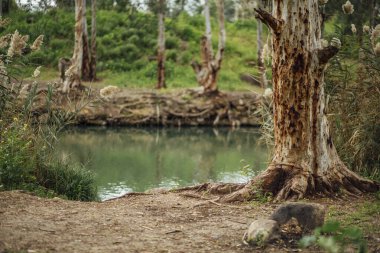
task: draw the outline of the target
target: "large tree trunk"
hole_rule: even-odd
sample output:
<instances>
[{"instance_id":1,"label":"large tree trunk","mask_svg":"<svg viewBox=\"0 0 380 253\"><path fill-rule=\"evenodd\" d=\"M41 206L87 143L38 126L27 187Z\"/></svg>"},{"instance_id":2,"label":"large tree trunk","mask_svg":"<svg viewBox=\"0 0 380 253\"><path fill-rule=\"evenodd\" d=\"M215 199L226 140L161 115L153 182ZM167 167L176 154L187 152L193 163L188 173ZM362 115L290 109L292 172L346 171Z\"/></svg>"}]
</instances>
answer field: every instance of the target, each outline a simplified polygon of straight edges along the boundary
<instances>
[{"instance_id":1,"label":"large tree trunk","mask_svg":"<svg viewBox=\"0 0 380 253\"><path fill-rule=\"evenodd\" d=\"M91 5L91 49L90 72L90 77L91 81L96 81L96 64L97 58L96 54L97 54L96 34L96 0L92 0Z\"/></svg>"},{"instance_id":2,"label":"large tree trunk","mask_svg":"<svg viewBox=\"0 0 380 253\"><path fill-rule=\"evenodd\" d=\"M326 115L324 84L324 72L328 60L338 52L340 45L340 40L333 39L331 45L325 48L321 47L320 14L319 16L318 0L300 1L290 1L274 0L273 15L261 9L256 10L258 17L272 29L273 60L274 108L274 135L275 139L274 156L267 170L252 180L240 190L224 197L222 201L232 201L253 199L259 188L264 192L271 193L278 200L302 198L307 195L318 194L331 194L339 192L346 192L350 194L358 194L362 192L379 190L379 185L372 181L364 179L347 169L339 157L332 140Z\"/></svg>"},{"instance_id":3,"label":"large tree trunk","mask_svg":"<svg viewBox=\"0 0 380 253\"><path fill-rule=\"evenodd\" d=\"M165 23L164 25L165 17L165 0L159 0L158 13L158 53L157 58L158 68L157 66L158 72L158 81L156 87L157 89L166 88L165 81Z\"/></svg>"},{"instance_id":4,"label":"large tree trunk","mask_svg":"<svg viewBox=\"0 0 380 253\"><path fill-rule=\"evenodd\" d=\"M261 20L259 19L257 19L257 53L258 61L257 63L260 75L260 80L262 88L267 88L268 84L266 73L265 61L263 57L263 48L262 41L263 25ZM258 0L257 3L260 8L262 7L262 5L261 0Z\"/></svg>"},{"instance_id":5,"label":"large tree trunk","mask_svg":"<svg viewBox=\"0 0 380 253\"><path fill-rule=\"evenodd\" d=\"M90 50L89 46L87 21L86 14L86 0L83 0L83 10L82 14L83 26L83 53L82 72L82 80L87 80L85 81L91 80L90 73Z\"/></svg>"},{"instance_id":6,"label":"large tree trunk","mask_svg":"<svg viewBox=\"0 0 380 253\"><path fill-rule=\"evenodd\" d=\"M63 87L63 92L69 92L71 88L77 87L81 87L81 75L82 71L83 53L83 10L84 12L83 0L75 0L75 37L74 50L72 60L72 64L66 72L65 75L65 79Z\"/></svg>"},{"instance_id":7,"label":"large tree trunk","mask_svg":"<svg viewBox=\"0 0 380 253\"><path fill-rule=\"evenodd\" d=\"M204 15L205 15L206 31L204 35L201 40L201 57L202 63L193 62L192 66L196 74L197 80L199 85L203 86L206 93L217 91L217 76L220 69L223 57L225 47L226 35L224 21L224 0L217 0L216 3L218 12L219 30L219 38L218 49L214 58L214 55L212 45L212 36L210 16L209 1L205 0Z\"/></svg>"}]
</instances>

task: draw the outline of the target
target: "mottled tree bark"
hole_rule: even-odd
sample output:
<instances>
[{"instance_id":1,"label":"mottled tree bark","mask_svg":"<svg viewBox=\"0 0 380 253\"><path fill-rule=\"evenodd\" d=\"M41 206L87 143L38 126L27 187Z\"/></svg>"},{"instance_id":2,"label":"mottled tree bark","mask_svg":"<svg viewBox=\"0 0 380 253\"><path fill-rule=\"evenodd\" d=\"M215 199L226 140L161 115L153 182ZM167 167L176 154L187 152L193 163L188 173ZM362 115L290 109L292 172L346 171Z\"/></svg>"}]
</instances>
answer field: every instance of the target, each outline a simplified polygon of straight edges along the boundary
<instances>
[{"instance_id":1,"label":"mottled tree bark","mask_svg":"<svg viewBox=\"0 0 380 253\"><path fill-rule=\"evenodd\" d=\"M192 66L196 74L197 82L198 80L199 85L203 86L206 93L217 91L217 76L221 67L225 47L226 35L224 23L224 1L218 0L216 2L218 12L219 30L219 38L218 49L216 55L214 56L212 45L212 37L210 16L209 1L205 0L204 15L205 15L206 31L204 35L201 40L201 57L202 63L193 62Z\"/></svg>"},{"instance_id":2,"label":"mottled tree bark","mask_svg":"<svg viewBox=\"0 0 380 253\"><path fill-rule=\"evenodd\" d=\"M83 0L75 0L75 39L73 56L71 62L73 63L65 73L65 80L63 86L63 92L69 92L71 88L81 87L81 75L82 71L83 53L83 10L84 12Z\"/></svg>"},{"instance_id":3,"label":"mottled tree bark","mask_svg":"<svg viewBox=\"0 0 380 253\"><path fill-rule=\"evenodd\" d=\"M364 179L349 170L340 159L333 143L326 115L324 83L324 72L328 60L336 54L340 46L340 41L336 39L326 48L321 47L321 32L318 0L300 1L290 1L274 0L273 15L261 9L256 10L259 18L271 28L273 33L272 41L273 49L273 74L274 94L273 98L274 108L274 136L275 140L274 155L268 169L254 179L243 188L232 194L225 196L224 201L246 200L254 197L258 188L273 194L277 200L304 198L306 195L319 194L327 195L339 192L345 192L351 194L358 194L362 192L379 190L379 185L372 181Z\"/></svg>"},{"instance_id":4,"label":"mottled tree bark","mask_svg":"<svg viewBox=\"0 0 380 253\"><path fill-rule=\"evenodd\" d=\"M90 71L90 77L91 81L96 81L96 71L97 57L97 53L96 34L96 0L92 0L91 5L91 48Z\"/></svg>"},{"instance_id":5,"label":"mottled tree bark","mask_svg":"<svg viewBox=\"0 0 380 253\"><path fill-rule=\"evenodd\" d=\"M262 88L267 88L268 84L267 78L266 75L266 69L265 62L263 56L263 51L262 38L263 28L262 21L259 19L257 19L257 56L258 58L257 63L260 75L260 80ZM262 7L262 5L261 0L258 0L257 3L260 8Z\"/></svg>"},{"instance_id":6,"label":"mottled tree bark","mask_svg":"<svg viewBox=\"0 0 380 253\"><path fill-rule=\"evenodd\" d=\"M86 0L83 0L83 10L82 14L83 26L83 53L82 72L82 80L86 80L87 81L91 80L90 71L90 50L88 36L88 30L86 14Z\"/></svg>"},{"instance_id":7,"label":"mottled tree bark","mask_svg":"<svg viewBox=\"0 0 380 253\"><path fill-rule=\"evenodd\" d=\"M157 89L166 88L165 79L165 23L164 25L165 17L165 0L159 0L158 13L158 42L157 59L158 81L156 87Z\"/></svg>"}]
</instances>

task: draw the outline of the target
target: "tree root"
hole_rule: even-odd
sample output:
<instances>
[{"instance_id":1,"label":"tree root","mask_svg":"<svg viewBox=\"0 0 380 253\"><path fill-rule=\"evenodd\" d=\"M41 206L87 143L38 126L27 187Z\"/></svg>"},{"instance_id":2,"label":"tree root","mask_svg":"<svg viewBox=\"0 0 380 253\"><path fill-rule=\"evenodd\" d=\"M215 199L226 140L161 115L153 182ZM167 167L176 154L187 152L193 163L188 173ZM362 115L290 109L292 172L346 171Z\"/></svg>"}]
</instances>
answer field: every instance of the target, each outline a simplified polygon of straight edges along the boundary
<instances>
[{"instance_id":1,"label":"tree root","mask_svg":"<svg viewBox=\"0 0 380 253\"><path fill-rule=\"evenodd\" d=\"M375 192L379 190L380 186L377 182L362 178L353 172L347 169L343 164L339 164L332 168L326 173L322 175L313 175L308 171L290 164L277 164L271 166L266 170L246 184L214 183L209 183L172 190L177 192L182 191L205 191L211 194L222 195L218 201L223 203L240 202L248 201L262 197L268 194L272 196L274 201L295 200L301 199L308 196L326 196L334 198L339 195L345 195L351 197L357 197L362 194L368 192Z\"/></svg>"}]
</instances>

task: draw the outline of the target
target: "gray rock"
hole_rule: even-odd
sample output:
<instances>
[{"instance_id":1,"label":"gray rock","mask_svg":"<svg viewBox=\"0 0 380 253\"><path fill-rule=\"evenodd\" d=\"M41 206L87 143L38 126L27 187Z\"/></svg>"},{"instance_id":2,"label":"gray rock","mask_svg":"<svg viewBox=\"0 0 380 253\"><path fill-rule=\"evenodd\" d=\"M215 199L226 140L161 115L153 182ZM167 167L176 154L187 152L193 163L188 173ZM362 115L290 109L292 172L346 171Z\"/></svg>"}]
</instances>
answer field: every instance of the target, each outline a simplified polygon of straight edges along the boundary
<instances>
[{"instance_id":1,"label":"gray rock","mask_svg":"<svg viewBox=\"0 0 380 253\"><path fill-rule=\"evenodd\" d=\"M244 236L243 241L251 245L256 246L262 246L275 239L278 238L279 232L279 227L277 222L273 220L267 219L260 219L251 223L248 229L248 230Z\"/></svg>"},{"instance_id":2,"label":"gray rock","mask_svg":"<svg viewBox=\"0 0 380 253\"><path fill-rule=\"evenodd\" d=\"M317 227L323 226L326 210L326 208L322 205L314 203L306 203L288 202L290 203L285 203L279 206L274 212L271 216L270 219L277 221L278 225L280 226L288 222L292 218L296 218L303 231L304 232L308 232L313 230Z\"/></svg>"}]
</instances>

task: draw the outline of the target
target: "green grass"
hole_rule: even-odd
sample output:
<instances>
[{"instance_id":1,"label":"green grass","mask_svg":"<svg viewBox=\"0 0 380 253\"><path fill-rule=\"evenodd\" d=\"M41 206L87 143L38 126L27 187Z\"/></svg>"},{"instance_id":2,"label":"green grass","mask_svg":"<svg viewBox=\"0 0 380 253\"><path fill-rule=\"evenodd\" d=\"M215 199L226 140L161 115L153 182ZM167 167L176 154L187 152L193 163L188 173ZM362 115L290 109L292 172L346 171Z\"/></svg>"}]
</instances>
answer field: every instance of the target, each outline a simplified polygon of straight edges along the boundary
<instances>
[{"instance_id":1,"label":"green grass","mask_svg":"<svg viewBox=\"0 0 380 253\"><path fill-rule=\"evenodd\" d=\"M339 220L343 227L348 227L352 226L361 228L364 232L369 233L373 232L380 233L380 229L379 224L375 224L372 222L376 216L380 218L380 198L378 197L373 201L366 201L358 206L356 210L351 212L343 211L338 208L330 208L328 215L328 220ZM379 197L380 195L378 192L377 194Z\"/></svg>"},{"instance_id":2,"label":"green grass","mask_svg":"<svg viewBox=\"0 0 380 253\"><path fill-rule=\"evenodd\" d=\"M98 86L111 85L132 88L151 88L155 86L157 65L155 61L149 61L149 57L156 55L157 25L156 16L145 13L137 13L130 15L110 10L100 10L97 14L98 77L102 80ZM17 28L21 34L30 34L32 41L40 34L46 35L42 51L32 53L26 57L26 63L35 67L43 65L41 80L46 81L57 79L58 75L55 71L59 57L70 57L72 53L74 36L73 30L74 18L73 13L66 10L54 9L44 13L29 13L19 10L9 14L13 22L2 33L12 33ZM198 86L195 76L190 64L194 60L200 60L200 39L204 32L204 19L201 15L191 16L184 13L174 19L166 18L166 32L167 50L166 75L168 88L189 88ZM257 68L250 66L250 62L257 62L256 20L234 22L226 22L227 39L224 58L218 80L219 89L228 91L239 90L260 90L240 80L241 73L259 74ZM214 18L212 22L214 51L216 51L218 43L218 23ZM263 40L266 41L268 30L264 28ZM32 71L27 71L24 76L27 77L31 75ZM24 20L30 20L27 25ZM270 70L268 74L270 79Z\"/></svg>"}]
</instances>

